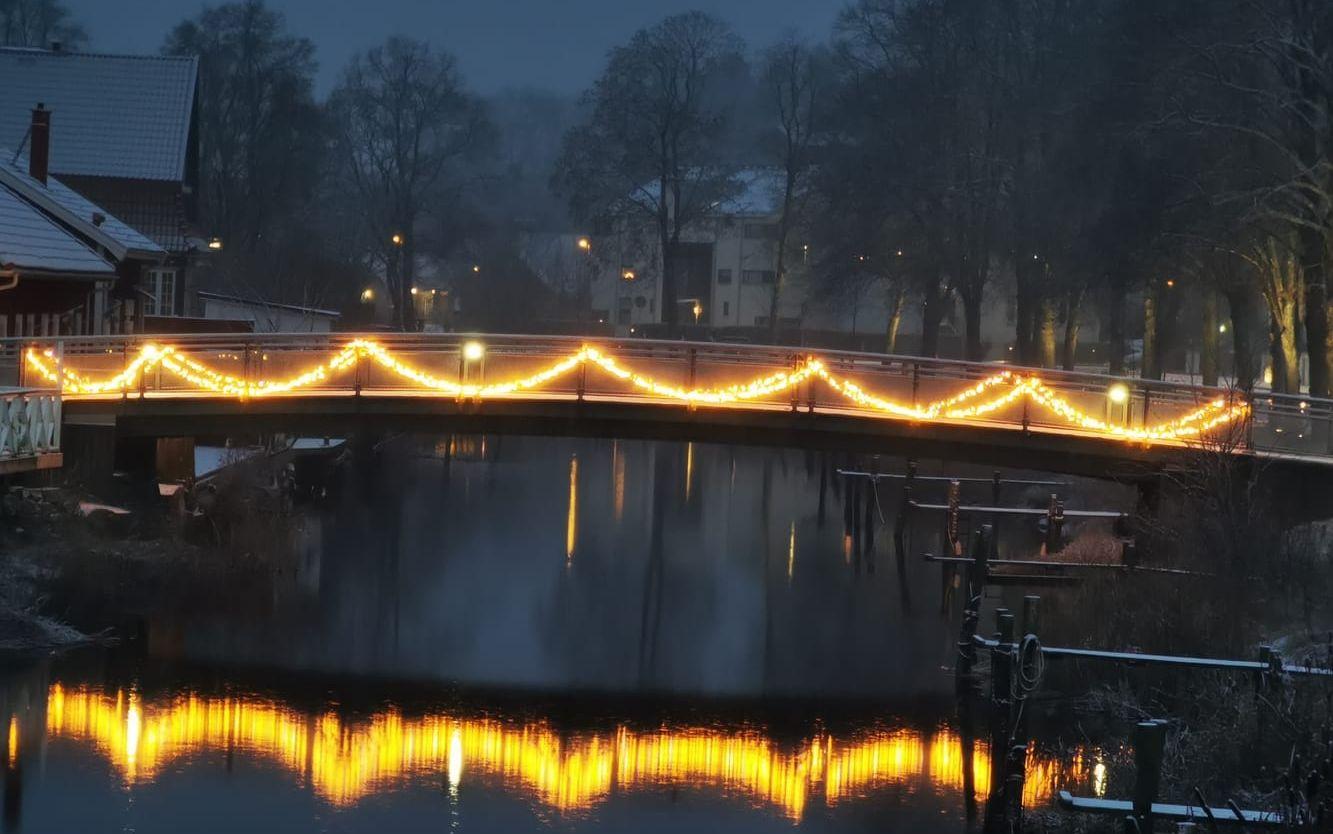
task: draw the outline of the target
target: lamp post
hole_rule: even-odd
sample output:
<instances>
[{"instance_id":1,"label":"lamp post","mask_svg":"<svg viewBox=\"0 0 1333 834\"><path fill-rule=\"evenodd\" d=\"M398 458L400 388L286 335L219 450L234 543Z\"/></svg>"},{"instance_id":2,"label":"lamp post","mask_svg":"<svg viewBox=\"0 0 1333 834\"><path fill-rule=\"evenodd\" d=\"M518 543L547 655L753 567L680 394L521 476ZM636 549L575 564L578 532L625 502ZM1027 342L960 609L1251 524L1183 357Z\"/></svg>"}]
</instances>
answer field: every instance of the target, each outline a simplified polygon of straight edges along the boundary
<instances>
[{"instance_id":1,"label":"lamp post","mask_svg":"<svg viewBox=\"0 0 1333 834\"><path fill-rule=\"evenodd\" d=\"M403 254L406 241L404 234L400 232L394 232L390 239L393 248L390 260L390 287L396 287L396 304L399 328L404 331L416 330L416 313L409 280L404 273Z\"/></svg>"},{"instance_id":2,"label":"lamp post","mask_svg":"<svg viewBox=\"0 0 1333 834\"><path fill-rule=\"evenodd\" d=\"M576 303L578 307L577 315L578 321L583 321L585 316L591 311L591 284L594 265L592 259L592 244L590 239L584 235L577 239L576 245L579 251L584 257L579 261Z\"/></svg>"}]
</instances>

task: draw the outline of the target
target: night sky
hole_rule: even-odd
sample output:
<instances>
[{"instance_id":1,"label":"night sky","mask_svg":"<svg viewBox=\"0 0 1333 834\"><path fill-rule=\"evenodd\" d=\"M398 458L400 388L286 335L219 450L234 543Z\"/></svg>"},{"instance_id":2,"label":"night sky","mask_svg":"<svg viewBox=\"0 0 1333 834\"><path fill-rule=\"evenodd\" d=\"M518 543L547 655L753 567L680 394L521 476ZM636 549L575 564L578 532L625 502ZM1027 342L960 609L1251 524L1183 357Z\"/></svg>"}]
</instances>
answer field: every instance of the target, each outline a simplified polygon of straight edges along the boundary
<instances>
[{"instance_id":1,"label":"night sky","mask_svg":"<svg viewBox=\"0 0 1333 834\"><path fill-rule=\"evenodd\" d=\"M348 57L394 34L408 34L455 53L470 85L482 94L513 87L534 86L572 94L586 87L601 69L607 49L626 40L634 31L674 12L696 9L714 13L731 23L752 49L764 47L791 29L815 41L825 38L845 0L270 0L269 7L285 12L290 30L315 42L320 66L318 84L321 95L333 85ZM169 27L206 5L192 0L64 0L89 33L93 50L115 52L157 52Z\"/></svg>"}]
</instances>

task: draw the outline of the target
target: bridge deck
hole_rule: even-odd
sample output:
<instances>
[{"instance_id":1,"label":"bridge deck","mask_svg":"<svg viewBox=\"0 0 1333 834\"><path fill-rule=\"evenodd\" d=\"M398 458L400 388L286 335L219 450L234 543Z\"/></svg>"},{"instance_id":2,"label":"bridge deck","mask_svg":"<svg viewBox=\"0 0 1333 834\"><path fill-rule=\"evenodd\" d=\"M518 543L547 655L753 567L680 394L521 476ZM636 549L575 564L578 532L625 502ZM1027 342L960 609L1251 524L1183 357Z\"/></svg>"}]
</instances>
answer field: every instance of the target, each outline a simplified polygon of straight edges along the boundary
<instances>
[{"instance_id":1,"label":"bridge deck","mask_svg":"<svg viewBox=\"0 0 1333 834\"><path fill-rule=\"evenodd\" d=\"M332 334L164 337L161 341L115 337L0 345L19 361L26 381L62 385L69 419L115 416L119 432L143 434L223 433L261 427L343 430L353 421L384 422L413 429L670 437L736 442L872 449L1104 476L1159 467L1189 449L1202 448L1305 466L1333 465L1333 403L1278 396L1255 399L1227 390L979 363L758 346L636 340L585 340L555 337Z\"/></svg>"}]
</instances>

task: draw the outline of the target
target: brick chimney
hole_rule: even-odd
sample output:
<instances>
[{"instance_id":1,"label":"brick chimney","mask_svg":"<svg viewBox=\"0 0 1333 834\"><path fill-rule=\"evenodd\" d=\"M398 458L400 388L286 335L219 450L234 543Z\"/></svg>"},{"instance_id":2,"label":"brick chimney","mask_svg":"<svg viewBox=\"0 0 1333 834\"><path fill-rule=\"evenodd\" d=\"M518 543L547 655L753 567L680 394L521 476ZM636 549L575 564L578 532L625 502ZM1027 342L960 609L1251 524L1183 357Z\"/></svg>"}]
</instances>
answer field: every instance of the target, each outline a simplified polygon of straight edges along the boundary
<instances>
[{"instance_id":1,"label":"brick chimney","mask_svg":"<svg viewBox=\"0 0 1333 834\"><path fill-rule=\"evenodd\" d=\"M29 164L29 175L46 185L48 179L49 167L51 111L45 109L44 104L40 103L32 112L32 116L29 146L30 155Z\"/></svg>"}]
</instances>

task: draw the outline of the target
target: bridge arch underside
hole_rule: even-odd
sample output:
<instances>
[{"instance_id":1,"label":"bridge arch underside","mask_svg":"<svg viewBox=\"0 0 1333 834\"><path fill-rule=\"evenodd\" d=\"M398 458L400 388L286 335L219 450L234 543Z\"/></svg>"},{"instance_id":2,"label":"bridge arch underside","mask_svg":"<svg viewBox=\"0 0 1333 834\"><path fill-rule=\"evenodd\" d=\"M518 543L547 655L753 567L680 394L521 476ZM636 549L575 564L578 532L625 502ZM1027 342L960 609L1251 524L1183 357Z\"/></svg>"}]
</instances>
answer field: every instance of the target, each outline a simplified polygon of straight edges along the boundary
<instances>
[{"instance_id":1,"label":"bridge arch underside","mask_svg":"<svg viewBox=\"0 0 1333 834\"><path fill-rule=\"evenodd\" d=\"M1184 465L1198 451L1165 444L1145 445L1081 434L1024 431L1002 425L914 422L852 414L811 413L781 409L753 410L635 403L565 400L460 402L454 399L365 395L260 399L243 402L221 398L163 398L68 401L64 409L67 423L114 424L117 438L232 436L272 432L298 433L313 436L343 436L366 432L458 433L665 440L871 453L1038 471L1124 482L1154 481L1167 467Z\"/></svg>"}]
</instances>

